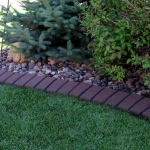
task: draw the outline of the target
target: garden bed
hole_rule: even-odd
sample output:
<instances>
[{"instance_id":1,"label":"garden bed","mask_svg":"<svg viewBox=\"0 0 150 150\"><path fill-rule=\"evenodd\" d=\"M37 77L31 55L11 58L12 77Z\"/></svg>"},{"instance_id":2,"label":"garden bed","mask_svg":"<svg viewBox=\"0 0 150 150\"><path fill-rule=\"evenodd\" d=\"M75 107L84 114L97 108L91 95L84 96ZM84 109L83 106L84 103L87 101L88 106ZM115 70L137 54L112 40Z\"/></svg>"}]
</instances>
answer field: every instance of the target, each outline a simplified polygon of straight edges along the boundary
<instances>
[{"instance_id":1,"label":"garden bed","mask_svg":"<svg viewBox=\"0 0 150 150\"><path fill-rule=\"evenodd\" d=\"M70 81L80 82L87 83L91 85L99 86L104 87L110 88L112 89L140 95L143 95L147 97L150 97L150 92L148 87L144 85L144 81L141 77L143 76L139 73L139 70L137 70L131 69L126 71L126 77L124 80L124 82L120 82L112 80L110 76L106 75L103 75L98 73L98 69L94 69L86 64L75 63L71 62L61 62L55 65L51 65L47 63L49 62L43 61L33 61L20 63L15 63L8 59L8 50L3 50L2 53L2 57L0 57L0 69L5 69L12 72L21 73L25 73L34 75L43 76L45 75L49 77L53 77L59 79L64 79Z\"/></svg>"}]
</instances>

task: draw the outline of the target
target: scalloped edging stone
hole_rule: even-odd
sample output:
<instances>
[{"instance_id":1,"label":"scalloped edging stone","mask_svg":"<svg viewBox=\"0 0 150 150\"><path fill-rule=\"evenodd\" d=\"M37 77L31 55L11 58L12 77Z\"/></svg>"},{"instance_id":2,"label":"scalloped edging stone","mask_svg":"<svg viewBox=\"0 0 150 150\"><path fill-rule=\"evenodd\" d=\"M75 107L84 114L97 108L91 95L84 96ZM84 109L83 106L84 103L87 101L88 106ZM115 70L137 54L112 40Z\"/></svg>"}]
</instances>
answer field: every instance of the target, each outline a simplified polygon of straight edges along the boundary
<instances>
[{"instance_id":1,"label":"scalloped edging stone","mask_svg":"<svg viewBox=\"0 0 150 150\"><path fill-rule=\"evenodd\" d=\"M90 101L107 104L113 106L114 106L114 108L126 110L131 112L136 115L145 117L150 118L150 98L147 98L139 95L133 94L129 94L125 92L121 91L114 90L97 86L90 85L85 83L81 83L59 79L56 79L52 77L41 76L25 74L25 73L19 74L21 73L15 73L4 70L0 70L0 83L3 84L13 85L22 87L39 89L40 90L46 92L51 92L65 94L72 96L74 96L85 100Z\"/></svg>"}]
</instances>

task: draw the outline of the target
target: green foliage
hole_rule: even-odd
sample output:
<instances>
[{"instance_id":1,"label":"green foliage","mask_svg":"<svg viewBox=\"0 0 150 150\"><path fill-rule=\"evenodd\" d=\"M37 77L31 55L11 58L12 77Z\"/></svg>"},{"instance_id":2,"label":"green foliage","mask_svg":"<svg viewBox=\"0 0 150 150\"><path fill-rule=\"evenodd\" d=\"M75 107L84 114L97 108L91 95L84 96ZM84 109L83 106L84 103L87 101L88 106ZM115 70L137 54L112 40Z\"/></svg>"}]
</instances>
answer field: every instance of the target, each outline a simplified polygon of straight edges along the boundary
<instances>
[{"instance_id":1,"label":"green foliage","mask_svg":"<svg viewBox=\"0 0 150 150\"><path fill-rule=\"evenodd\" d=\"M16 48L17 52L25 53L26 58L35 60L40 59L45 59L49 56L58 58L64 60L68 60L72 61L77 59L84 60L85 58L85 52L81 50L83 46L86 47L88 42L89 42L89 38L82 33L81 26L79 26L78 15L82 12L76 0L39 0L35 1L25 0L20 0L19 2L24 9L25 13L21 13L14 9L14 13L9 13L6 17L2 17L2 22L5 23L5 27L6 31L0 34L8 45L15 42L19 42L20 46L20 50ZM68 41L72 42L75 47L71 50L73 55L68 55L68 49L64 50Z\"/></svg>"},{"instance_id":2,"label":"green foliage","mask_svg":"<svg viewBox=\"0 0 150 150\"><path fill-rule=\"evenodd\" d=\"M60 51L60 56L58 57L62 58L63 61L70 60L68 59L74 60L74 58L77 62L77 60L81 60L81 55L79 54L81 51L81 49L73 49L73 47L71 41L68 41L67 44L67 48L59 47L58 48Z\"/></svg>"},{"instance_id":3,"label":"green foliage","mask_svg":"<svg viewBox=\"0 0 150 150\"><path fill-rule=\"evenodd\" d=\"M93 102L83 101L71 96L53 93L45 93L41 91L33 89L23 88L19 88L12 86L0 85L0 131L0 149L3 150L149 150L150 148L149 136L150 126L150 120L135 116L120 110L117 110L108 106L101 105Z\"/></svg>"},{"instance_id":4,"label":"green foliage","mask_svg":"<svg viewBox=\"0 0 150 150\"><path fill-rule=\"evenodd\" d=\"M140 51L140 48L146 46L150 47L150 0L129 0L131 1L125 0L102 0L98 1L94 0L90 0L91 6L85 5L81 7L83 11L83 20L81 20L82 26L86 27L86 35L90 35L94 40L88 45L88 50L93 53L93 58L95 61L95 66L100 68L101 73L107 73L111 75L115 79L121 81L124 77L125 72L124 69L127 64L140 67L144 69L148 67L150 69L150 64L149 57L150 51L148 52Z\"/></svg>"}]
</instances>

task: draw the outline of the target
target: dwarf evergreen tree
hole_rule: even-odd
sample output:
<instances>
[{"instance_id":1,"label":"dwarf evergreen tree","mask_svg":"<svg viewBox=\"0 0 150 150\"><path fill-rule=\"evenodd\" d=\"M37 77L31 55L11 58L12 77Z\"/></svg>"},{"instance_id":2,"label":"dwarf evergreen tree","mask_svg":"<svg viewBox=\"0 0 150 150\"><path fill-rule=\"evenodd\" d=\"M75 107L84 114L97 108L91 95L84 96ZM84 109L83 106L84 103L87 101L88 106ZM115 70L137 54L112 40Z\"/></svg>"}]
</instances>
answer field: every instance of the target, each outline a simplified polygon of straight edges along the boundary
<instances>
[{"instance_id":1,"label":"dwarf evergreen tree","mask_svg":"<svg viewBox=\"0 0 150 150\"><path fill-rule=\"evenodd\" d=\"M89 40L82 32L81 27L78 20L78 14L82 13L78 4L79 0L38 0L34 1L26 0L21 0L20 3L23 8L25 12L21 13L14 9L14 12L9 14L2 19L3 26L5 26L5 32L0 33L6 43L9 44L16 42L19 42L20 48L15 50L24 54L30 60L44 59L49 56L56 57L65 61L70 60L72 61L77 59L82 60L86 53L80 49L86 46Z\"/></svg>"}]
</instances>

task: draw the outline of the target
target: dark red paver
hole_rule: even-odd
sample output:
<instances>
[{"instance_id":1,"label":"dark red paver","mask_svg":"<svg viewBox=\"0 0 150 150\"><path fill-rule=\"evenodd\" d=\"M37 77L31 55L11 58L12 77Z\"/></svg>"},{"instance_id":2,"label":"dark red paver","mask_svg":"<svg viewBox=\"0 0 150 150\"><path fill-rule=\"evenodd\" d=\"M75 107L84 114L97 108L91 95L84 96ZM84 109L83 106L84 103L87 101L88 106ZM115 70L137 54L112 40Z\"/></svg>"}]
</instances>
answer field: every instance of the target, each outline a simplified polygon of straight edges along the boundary
<instances>
[{"instance_id":1,"label":"dark red paver","mask_svg":"<svg viewBox=\"0 0 150 150\"><path fill-rule=\"evenodd\" d=\"M106 103L107 104L115 106L117 108L122 109L129 110L135 114L138 115L142 115L146 117L150 118L150 98L143 97L135 94L129 94L125 92L120 91L116 91L108 88L104 88L97 86L93 86L88 84L68 81L66 80L57 79L43 76L39 76L26 74L15 73L4 70L0 70L0 83L12 84L14 85L23 86L31 88L36 88L48 92L56 92L66 94L88 100L92 100L96 102Z\"/></svg>"},{"instance_id":2,"label":"dark red paver","mask_svg":"<svg viewBox=\"0 0 150 150\"><path fill-rule=\"evenodd\" d=\"M45 78L45 76L36 76L33 78L28 82L23 86L30 88L33 88Z\"/></svg>"},{"instance_id":3,"label":"dark red paver","mask_svg":"<svg viewBox=\"0 0 150 150\"><path fill-rule=\"evenodd\" d=\"M13 72L8 71L6 72L0 76L0 83L4 83L4 81L8 79L8 78L14 74Z\"/></svg>"},{"instance_id":4,"label":"dark red paver","mask_svg":"<svg viewBox=\"0 0 150 150\"><path fill-rule=\"evenodd\" d=\"M148 109L144 112L141 114L144 116L150 118L150 108Z\"/></svg>"},{"instance_id":5,"label":"dark red paver","mask_svg":"<svg viewBox=\"0 0 150 150\"><path fill-rule=\"evenodd\" d=\"M118 91L118 92L108 99L105 103L109 105L115 106L121 102L122 100L128 96L129 96L129 94L125 92L121 91Z\"/></svg>"},{"instance_id":6,"label":"dark red paver","mask_svg":"<svg viewBox=\"0 0 150 150\"><path fill-rule=\"evenodd\" d=\"M35 88L36 88L43 91L53 82L57 79L56 78L46 77L45 79L38 84Z\"/></svg>"},{"instance_id":7,"label":"dark red paver","mask_svg":"<svg viewBox=\"0 0 150 150\"><path fill-rule=\"evenodd\" d=\"M135 105L131 108L131 111L137 115L138 115L143 112L146 108L150 107L150 98L144 98Z\"/></svg>"},{"instance_id":8,"label":"dark red paver","mask_svg":"<svg viewBox=\"0 0 150 150\"><path fill-rule=\"evenodd\" d=\"M20 74L22 73L16 73L14 74L5 81L4 83L8 84L12 84L16 81L23 76L24 76L24 73Z\"/></svg>"},{"instance_id":9,"label":"dark red paver","mask_svg":"<svg viewBox=\"0 0 150 150\"><path fill-rule=\"evenodd\" d=\"M69 95L77 97L81 97L79 96L85 92L85 91L91 87L91 85L85 83L81 83L73 89L69 94Z\"/></svg>"},{"instance_id":10,"label":"dark red paver","mask_svg":"<svg viewBox=\"0 0 150 150\"><path fill-rule=\"evenodd\" d=\"M125 99L123 99L125 100L121 102L117 107L117 108L127 110L129 109L141 99L144 97L141 96L136 94L132 94L130 95Z\"/></svg>"},{"instance_id":11,"label":"dark red paver","mask_svg":"<svg viewBox=\"0 0 150 150\"><path fill-rule=\"evenodd\" d=\"M34 77L35 77L35 75L31 75L27 74L25 75L15 82L13 85L21 86L25 86L23 85L25 84Z\"/></svg>"},{"instance_id":12,"label":"dark red paver","mask_svg":"<svg viewBox=\"0 0 150 150\"><path fill-rule=\"evenodd\" d=\"M103 88L99 86L93 86L90 88L84 93L79 97L86 100L92 100L92 97L93 99L95 95L102 90L103 90Z\"/></svg>"},{"instance_id":13,"label":"dark red paver","mask_svg":"<svg viewBox=\"0 0 150 150\"><path fill-rule=\"evenodd\" d=\"M118 91L116 91L108 88L106 88L100 92L96 97L94 97L93 101L98 102L104 103L104 102L114 94Z\"/></svg>"},{"instance_id":14,"label":"dark red paver","mask_svg":"<svg viewBox=\"0 0 150 150\"><path fill-rule=\"evenodd\" d=\"M0 70L0 75L1 75L7 71L5 70Z\"/></svg>"},{"instance_id":15,"label":"dark red paver","mask_svg":"<svg viewBox=\"0 0 150 150\"><path fill-rule=\"evenodd\" d=\"M64 85L65 85L65 83L69 82L66 80L58 79L56 80L44 91L49 92L57 92L59 89L60 88Z\"/></svg>"},{"instance_id":16,"label":"dark red paver","mask_svg":"<svg viewBox=\"0 0 150 150\"><path fill-rule=\"evenodd\" d=\"M74 82L70 81L66 83L63 87L58 90L58 93L66 94L70 94L68 93L80 83L76 82Z\"/></svg>"}]
</instances>

